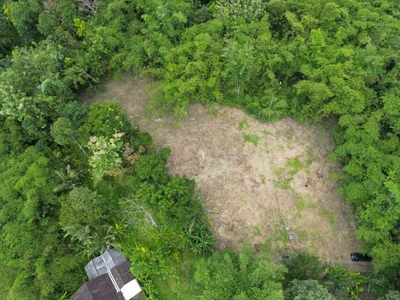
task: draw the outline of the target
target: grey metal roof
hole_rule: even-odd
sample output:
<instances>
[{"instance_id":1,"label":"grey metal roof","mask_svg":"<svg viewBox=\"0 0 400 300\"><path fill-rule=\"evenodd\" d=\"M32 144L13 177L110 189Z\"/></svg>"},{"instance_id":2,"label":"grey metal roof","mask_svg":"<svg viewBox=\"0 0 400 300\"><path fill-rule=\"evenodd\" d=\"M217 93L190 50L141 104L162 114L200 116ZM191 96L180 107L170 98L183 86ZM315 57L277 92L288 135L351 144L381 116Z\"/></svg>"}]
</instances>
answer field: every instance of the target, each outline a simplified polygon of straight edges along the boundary
<instances>
[{"instance_id":1,"label":"grey metal roof","mask_svg":"<svg viewBox=\"0 0 400 300\"><path fill-rule=\"evenodd\" d=\"M107 250L101 255L91 260L85 267L85 271L90 281L91 280L97 277L106 273L113 268L127 261L123 256L121 252L114 249Z\"/></svg>"},{"instance_id":2,"label":"grey metal roof","mask_svg":"<svg viewBox=\"0 0 400 300\"><path fill-rule=\"evenodd\" d=\"M114 249L109 249L99 256L93 259L85 266L85 270L89 278L89 281L82 285L80 289L72 296L71 300L126 300L120 289L128 283L135 279L130 272L130 263L123 257L121 252ZM129 300L146 300L147 298L143 291Z\"/></svg>"},{"instance_id":3,"label":"grey metal roof","mask_svg":"<svg viewBox=\"0 0 400 300\"><path fill-rule=\"evenodd\" d=\"M98 276L94 279L89 281L82 285L80 289L72 296L71 300L125 300L121 292L116 290L110 278L109 274L103 274ZM118 265L110 270L118 286L122 288L127 283L134 279L134 277L130 272L130 263L126 261ZM132 299L146 299L145 295L139 295Z\"/></svg>"}]
</instances>

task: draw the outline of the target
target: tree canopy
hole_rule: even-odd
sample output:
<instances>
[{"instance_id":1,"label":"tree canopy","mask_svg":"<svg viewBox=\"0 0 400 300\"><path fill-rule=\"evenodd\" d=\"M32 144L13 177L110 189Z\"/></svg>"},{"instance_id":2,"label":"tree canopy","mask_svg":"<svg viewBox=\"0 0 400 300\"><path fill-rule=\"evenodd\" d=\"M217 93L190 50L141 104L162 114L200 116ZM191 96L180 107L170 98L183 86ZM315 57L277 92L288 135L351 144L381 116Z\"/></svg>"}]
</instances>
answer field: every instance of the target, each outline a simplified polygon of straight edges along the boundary
<instances>
[{"instance_id":1,"label":"tree canopy","mask_svg":"<svg viewBox=\"0 0 400 300\"><path fill-rule=\"evenodd\" d=\"M342 171L334 176L340 180L339 194L355 207L358 232L365 251L372 255L377 277L386 275L383 294L398 287L400 259L400 142L399 66L400 56L400 7L397 0L250 0L192 1L118 0L80 1L58 0L0 0L0 299L52 299L71 294L84 279L82 268L87 256L93 256L105 247L120 247L135 265L135 274L144 281L147 292L157 298L152 279L182 272L171 267L189 252L194 258L193 286L184 289L190 297L197 294L206 299L278 299L283 296L280 285L283 269L267 261L250 259L248 253L213 253L215 242L201 199L195 192L195 182L187 178L170 176L165 167L169 149L156 150L151 137L133 125L118 103L107 101L89 106L77 102L77 95L81 90L91 89L107 76L119 76L125 72L155 77L156 81L151 107L160 113L172 112L179 117L185 117L189 104L216 102L242 108L263 122L290 116L300 121L316 122L328 119L336 121L333 134L336 146L330 157L342 164ZM325 289L311 280L324 280L299 272L295 260L288 266L292 297L302 299L309 289L329 300ZM351 278L337 270L330 273L332 278ZM232 274L239 276L239 286L233 285ZM396 297L394 291L385 297ZM218 276L227 277L225 284Z\"/></svg>"}]
</instances>

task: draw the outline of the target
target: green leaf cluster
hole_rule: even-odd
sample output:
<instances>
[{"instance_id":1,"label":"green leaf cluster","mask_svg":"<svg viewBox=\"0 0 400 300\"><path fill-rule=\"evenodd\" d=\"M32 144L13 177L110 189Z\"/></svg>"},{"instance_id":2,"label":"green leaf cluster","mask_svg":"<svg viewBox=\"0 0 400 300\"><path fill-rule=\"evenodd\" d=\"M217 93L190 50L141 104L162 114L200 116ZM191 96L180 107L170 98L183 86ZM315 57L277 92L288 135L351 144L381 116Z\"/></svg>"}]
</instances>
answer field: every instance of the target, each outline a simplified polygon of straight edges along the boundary
<instances>
[{"instance_id":1,"label":"green leaf cluster","mask_svg":"<svg viewBox=\"0 0 400 300\"><path fill-rule=\"evenodd\" d=\"M238 254L232 251L226 251L218 252L208 258L201 259L196 263L194 276L192 281L188 284L184 282L174 287L177 294L177 299L223 299L248 300L252 299L256 300L267 299L284 299L282 290L281 281L286 270L282 265L275 264L263 257L259 258L255 258L253 252L249 249L244 249Z\"/></svg>"}]
</instances>

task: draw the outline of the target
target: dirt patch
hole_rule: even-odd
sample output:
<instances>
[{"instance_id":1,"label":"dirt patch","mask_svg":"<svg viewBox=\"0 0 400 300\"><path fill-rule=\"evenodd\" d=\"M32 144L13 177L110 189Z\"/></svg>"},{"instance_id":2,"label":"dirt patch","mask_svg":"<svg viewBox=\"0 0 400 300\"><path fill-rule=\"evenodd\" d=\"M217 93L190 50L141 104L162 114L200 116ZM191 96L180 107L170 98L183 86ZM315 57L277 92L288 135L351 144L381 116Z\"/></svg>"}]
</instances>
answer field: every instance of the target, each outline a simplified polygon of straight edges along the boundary
<instances>
[{"instance_id":1,"label":"dirt patch","mask_svg":"<svg viewBox=\"0 0 400 300\"><path fill-rule=\"evenodd\" d=\"M88 94L82 95L82 101L90 101L112 100L120 102L142 129L151 133L158 147L170 146L172 152L167 167L172 175L185 175L196 180L199 193L210 200L207 204L209 210L215 212L211 215L214 225L214 230L220 248L231 247L238 248L244 240L249 240L254 246L267 241L271 242L272 251L277 255L299 249L312 252L323 258L334 260L348 260L349 253L357 250L360 246L355 236L356 229L353 220L353 210L336 193L337 183L329 179L330 172L337 171L338 166L328 162L328 155L333 149L334 145L327 126L314 126L307 124L300 124L289 118L270 123L259 122L238 109L218 106L207 107L197 104L191 106L185 119L178 124L173 117L156 118L144 112L148 99L145 88L149 82L143 79L133 78L125 78L120 81L109 81L104 83L101 90Z\"/></svg>"}]
</instances>

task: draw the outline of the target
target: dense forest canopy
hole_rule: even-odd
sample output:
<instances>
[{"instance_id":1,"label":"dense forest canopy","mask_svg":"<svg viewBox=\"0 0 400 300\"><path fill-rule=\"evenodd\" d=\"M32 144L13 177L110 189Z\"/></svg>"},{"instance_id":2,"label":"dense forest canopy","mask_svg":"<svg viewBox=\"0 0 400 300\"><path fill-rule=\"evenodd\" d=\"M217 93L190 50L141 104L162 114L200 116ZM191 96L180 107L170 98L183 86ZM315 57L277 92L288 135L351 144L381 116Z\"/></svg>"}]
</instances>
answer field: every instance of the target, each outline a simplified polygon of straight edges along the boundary
<instances>
[{"instance_id":1,"label":"dense forest canopy","mask_svg":"<svg viewBox=\"0 0 400 300\"><path fill-rule=\"evenodd\" d=\"M164 167L170 150L156 150L150 136L131 124L119 105L109 102L87 106L76 101L77 92L94 86L107 75L118 75L124 72L153 76L158 82L151 105L160 113L172 112L182 118L191 102L209 103L216 102L241 108L264 122L288 116L304 121L315 122L330 118L337 120L333 134L337 145L330 157L342 163L342 172L335 176L341 181L340 194L356 208L356 220L365 251L371 253L376 273L370 277L370 286L379 296L398 287L400 260L400 100L400 4L395 0L233 0L210 1L189 0L0 0L0 299L62 299L72 294L85 279L82 267L88 259L106 247L120 247L135 266L135 272L150 296L163 297L154 285L155 280L188 271L175 266L182 262L182 255L190 257L193 280L190 286L177 288L176 294L183 299L201 294L202 299L283 299L281 282L289 299L330 299L330 292L338 297L356 293L357 280L343 271L333 269L323 276L293 277L289 283L282 279L299 269L274 265L264 257L251 262L252 253L213 253L215 243L201 198L195 194L193 181L183 177L171 177ZM230 276L240 277L241 285L236 287ZM229 276L229 282L218 282L218 276ZM353 282L349 288L343 288L344 282ZM309 289L315 294L304 295Z\"/></svg>"}]
</instances>

